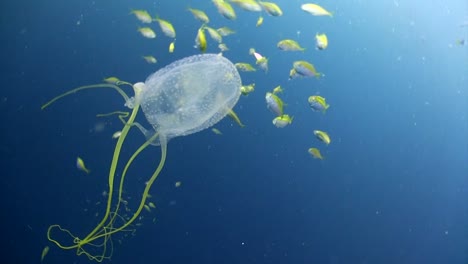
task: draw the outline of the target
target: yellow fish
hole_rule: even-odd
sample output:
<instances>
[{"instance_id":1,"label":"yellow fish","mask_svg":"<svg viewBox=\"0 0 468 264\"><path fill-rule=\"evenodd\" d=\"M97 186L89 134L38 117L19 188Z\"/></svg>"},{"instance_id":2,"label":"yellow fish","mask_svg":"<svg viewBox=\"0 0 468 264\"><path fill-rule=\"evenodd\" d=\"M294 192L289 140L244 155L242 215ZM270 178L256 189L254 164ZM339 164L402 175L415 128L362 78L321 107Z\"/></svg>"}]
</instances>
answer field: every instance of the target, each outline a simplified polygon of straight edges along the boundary
<instances>
[{"instance_id":1,"label":"yellow fish","mask_svg":"<svg viewBox=\"0 0 468 264\"><path fill-rule=\"evenodd\" d=\"M204 23L208 23L209 21L209 19L205 12L201 10L190 8L187 9L193 14L193 15L196 19Z\"/></svg>"},{"instance_id":2,"label":"yellow fish","mask_svg":"<svg viewBox=\"0 0 468 264\"><path fill-rule=\"evenodd\" d=\"M268 14L272 16L281 16L283 13L281 9L277 4L270 2L259 1L259 3Z\"/></svg>"},{"instance_id":3,"label":"yellow fish","mask_svg":"<svg viewBox=\"0 0 468 264\"><path fill-rule=\"evenodd\" d=\"M236 14L229 2L222 0L212 0L218 11L222 16L230 20L235 20L236 18Z\"/></svg>"},{"instance_id":4,"label":"yellow fish","mask_svg":"<svg viewBox=\"0 0 468 264\"><path fill-rule=\"evenodd\" d=\"M78 169L83 171L88 174L90 173L90 170L86 168L86 167L83 160L79 157L77 157L76 164L76 165Z\"/></svg>"},{"instance_id":5,"label":"yellow fish","mask_svg":"<svg viewBox=\"0 0 468 264\"><path fill-rule=\"evenodd\" d=\"M146 211L151 212L151 208L147 205L145 203L144 207Z\"/></svg>"},{"instance_id":6,"label":"yellow fish","mask_svg":"<svg viewBox=\"0 0 468 264\"><path fill-rule=\"evenodd\" d=\"M153 202L149 202L148 204L150 208L156 208L155 204Z\"/></svg>"},{"instance_id":7,"label":"yellow fish","mask_svg":"<svg viewBox=\"0 0 468 264\"><path fill-rule=\"evenodd\" d=\"M158 62L157 61L155 57L151 56L143 56L143 57L146 62L150 64L154 64Z\"/></svg>"},{"instance_id":8,"label":"yellow fish","mask_svg":"<svg viewBox=\"0 0 468 264\"><path fill-rule=\"evenodd\" d=\"M215 128L212 128L212 132L218 135L222 135L222 133L219 129Z\"/></svg>"},{"instance_id":9,"label":"yellow fish","mask_svg":"<svg viewBox=\"0 0 468 264\"><path fill-rule=\"evenodd\" d=\"M227 27L220 27L222 28L218 28L217 30L221 35L222 36L224 37L235 33L235 31Z\"/></svg>"},{"instance_id":10,"label":"yellow fish","mask_svg":"<svg viewBox=\"0 0 468 264\"><path fill-rule=\"evenodd\" d=\"M316 4L308 3L306 4L301 5L301 9L306 12L311 14L315 16L328 16L332 17L333 16L332 13L331 13L322 7Z\"/></svg>"},{"instance_id":11,"label":"yellow fish","mask_svg":"<svg viewBox=\"0 0 468 264\"><path fill-rule=\"evenodd\" d=\"M169 53L173 53L175 48L175 39L174 41L170 43L169 47L168 51L169 49Z\"/></svg>"},{"instance_id":12,"label":"yellow fish","mask_svg":"<svg viewBox=\"0 0 468 264\"><path fill-rule=\"evenodd\" d=\"M257 21L256 26L257 27L261 26L263 24L263 20L264 20L263 16L260 16Z\"/></svg>"},{"instance_id":13,"label":"yellow fish","mask_svg":"<svg viewBox=\"0 0 468 264\"><path fill-rule=\"evenodd\" d=\"M118 131L116 132L112 135L113 140L114 139L116 139L120 137L122 132L120 131Z\"/></svg>"},{"instance_id":14,"label":"yellow fish","mask_svg":"<svg viewBox=\"0 0 468 264\"><path fill-rule=\"evenodd\" d=\"M318 159L323 160L323 156L321 155L320 150L319 150L316 148L309 148L308 151L313 157Z\"/></svg>"},{"instance_id":15,"label":"yellow fish","mask_svg":"<svg viewBox=\"0 0 468 264\"><path fill-rule=\"evenodd\" d=\"M221 51L222 52L230 50L229 49L226 44L222 43L218 45L218 47Z\"/></svg>"},{"instance_id":16,"label":"yellow fish","mask_svg":"<svg viewBox=\"0 0 468 264\"><path fill-rule=\"evenodd\" d=\"M282 87L280 85L274 88L272 93L275 94L282 93L283 91Z\"/></svg>"},{"instance_id":17,"label":"yellow fish","mask_svg":"<svg viewBox=\"0 0 468 264\"><path fill-rule=\"evenodd\" d=\"M237 5L241 8L247 11L258 12L262 11L262 8L259 3L258 3L254 0L231 0L231 2Z\"/></svg>"},{"instance_id":18,"label":"yellow fish","mask_svg":"<svg viewBox=\"0 0 468 264\"><path fill-rule=\"evenodd\" d=\"M219 43L223 42L222 41L222 37L220 33L215 29L207 26L205 26L205 28L208 32L208 33L212 39Z\"/></svg>"},{"instance_id":19,"label":"yellow fish","mask_svg":"<svg viewBox=\"0 0 468 264\"><path fill-rule=\"evenodd\" d=\"M206 34L205 36L204 29L205 25L202 25L198 30L198 32L195 40L196 44L196 48L197 46L201 52L205 52L207 47Z\"/></svg>"},{"instance_id":20,"label":"yellow fish","mask_svg":"<svg viewBox=\"0 0 468 264\"><path fill-rule=\"evenodd\" d=\"M314 76L317 78L318 78L323 75L322 74L317 72L314 66L310 63L306 61L295 61L293 64L293 71L294 69L293 75L297 74L302 76L305 77ZM291 79L291 75L290 73L290 77Z\"/></svg>"},{"instance_id":21,"label":"yellow fish","mask_svg":"<svg viewBox=\"0 0 468 264\"><path fill-rule=\"evenodd\" d=\"M146 38L150 38L151 39L156 38L156 34L151 28L147 27L142 27L138 28L138 30L142 35L143 36Z\"/></svg>"},{"instance_id":22,"label":"yellow fish","mask_svg":"<svg viewBox=\"0 0 468 264\"><path fill-rule=\"evenodd\" d=\"M256 70L253 66L248 63L236 63L234 64L237 69L241 71L248 72L256 71Z\"/></svg>"},{"instance_id":23,"label":"yellow fish","mask_svg":"<svg viewBox=\"0 0 468 264\"><path fill-rule=\"evenodd\" d=\"M261 58L256 61L256 63L258 66L266 72L268 71L268 58L264 57Z\"/></svg>"},{"instance_id":24,"label":"yellow fish","mask_svg":"<svg viewBox=\"0 0 468 264\"><path fill-rule=\"evenodd\" d=\"M293 119L293 118L286 114L279 116L273 119L272 123L278 128L283 128L289 124L291 124Z\"/></svg>"},{"instance_id":25,"label":"yellow fish","mask_svg":"<svg viewBox=\"0 0 468 264\"><path fill-rule=\"evenodd\" d=\"M43 250L41 256L41 261L42 263L45 257L48 253L50 248L48 247L50 246L46 246Z\"/></svg>"},{"instance_id":26,"label":"yellow fish","mask_svg":"<svg viewBox=\"0 0 468 264\"><path fill-rule=\"evenodd\" d=\"M145 10L132 10L131 13L135 15L139 21L140 20L143 23L151 23L152 21L152 19L149 13Z\"/></svg>"},{"instance_id":27,"label":"yellow fish","mask_svg":"<svg viewBox=\"0 0 468 264\"><path fill-rule=\"evenodd\" d=\"M242 122L241 121L235 112L231 109L232 110L229 110L228 114L240 127L244 127L246 125L242 124Z\"/></svg>"},{"instance_id":28,"label":"yellow fish","mask_svg":"<svg viewBox=\"0 0 468 264\"><path fill-rule=\"evenodd\" d=\"M255 85L255 83L253 83L249 85L245 85L241 86L241 94L243 95L247 95L254 91Z\"/></svg>"},{"instance_id":29,"label":"yellow fish","mask_svg":"<svg viewBox=\"0 0 468 264\"><path fill-rule=\"evenodd\" d=\"M178 180L175 184L175 187L180 187L181 186L181 182L179 181Z\"/></svg>"},{"instance_id":30,"label":"yellow fish","mask_svg":"<svg viewBox=\"0 0 468 264\"><path fill-rule=\"evenodd\" d=\"M277 116L281 116L283 115L284 105L285 105L283 101L275 94L273 93L267 92L265 96L265 99L267 104L267 108L274 112Z\"/></svg>"},{"instance_id":31,"label":"yellow fish","mask_svg":"<svg viewBox=\"0 0 468 264\"><path fill-rule=\"evenodd\" d=\"M290 80L298 76L298 73L297 72L294 68L290 70L289 76L289 80Z\"/></svg>"},{"instance_id":32,"label":"yellow fish","mask_svg":"<svg viewBox=\"0 0 468 264\"><path fill-rule=\"evenodd\" d=\"M306 49L302 47L301 47L298 42L290 39L286 39L279 41L277 44L278 49L285 51L303 51Z\"/></svg>"},{"instance_id":33,"label":"yellow fish","mask_svg":"<svg viewBox=\"0 0 468 264\"><path fill-rule=\"evenodd\" d=\"M111 84L119 85L122 82L116 77L112 77L114 76L106 78L105 77L104 82Z\"/></svg>"},{"instance_id":34,"label":"yellow fish","mask_svg":"<svg viewBox=\"0 0 468 264\"><path fill-rule=\"evenodd\" d=\"M328 39L326 35L327 34L319 34L317 33L315 37L316 39L316 45L317 49L322 50L326 49L328 45Z\"/></svg>"},{"instance_id":35,"label":"yellow fish","mask_svg":"<svg viewBox=\"0 0 468 264\"><path fill-rule=\"evenodd\" d=\"M173 26L169 21L158 18L155 18L154 20L159 23L161 29L163 33L167 36L171 38L175 38L176 37L176 33L175 30Z\"/></svg>"},{"instance_id":36,"label":"yellow fish","mask_svg":"<svg viewBox=\"0 0 468 264\"><path fill-rule=\"evenodd\" d=\"M323 113L327 112L325 111L331 106L326 103L326 99L324 97L320 96L316 95L318 96L310 96L308 99L309 104L313 111L322 111Z\"/></svg>"},{"instance_id":37,"label":"yellow fish","mask_svg":"<svg viewBox=\"0 0 468 264\"><path fill-rule=\"evenodd\" d=\"M331 140L328 134L325 132L318 130L314 130L313 132L314 134L317 138L318 139L323 142L327 145L329 145L331 142Z\"/></svg>"}]
</instances>

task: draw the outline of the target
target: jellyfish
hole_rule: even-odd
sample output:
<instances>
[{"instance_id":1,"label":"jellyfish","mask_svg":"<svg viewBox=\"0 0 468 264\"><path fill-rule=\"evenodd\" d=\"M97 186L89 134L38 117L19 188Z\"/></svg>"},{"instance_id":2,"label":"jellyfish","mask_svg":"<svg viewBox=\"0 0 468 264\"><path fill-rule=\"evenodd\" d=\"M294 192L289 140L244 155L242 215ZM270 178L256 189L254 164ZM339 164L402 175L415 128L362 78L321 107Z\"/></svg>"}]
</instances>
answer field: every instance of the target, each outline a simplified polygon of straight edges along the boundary
<instances>
[{"instance_id":1,"label":"jellyfish","mask_svg":"<svg viewBox=\"0 0 468 264\"><path fill-rule=\"evenodd\" d=\"M117 140L108 176L109 186L106 209L102 219L89 234L81 238L72 234L72 232L56 224L50 226L47 231L47 238L61 249L70 250L76 250L77 255L86 255L89 259L101 262L112 257L112 235L124 231L131 231L132 225L138 218L144 207L151 187L163 168L166 158L168 141L173 138L192 134L201 131L214 125L226 116L236 104L241 94L241 79L235 66L227 59L220 55L214 54L204 54L191 56L172 63L149 76L144 83L140 82L133 84L121 81L113 76L108 83L78 87L54 98L42 106L43 110L59 99L82 90L97 88L112 88L119 92L125 100L125 106L131 109L131 113L117 111L110 114L117 114L124 125L120 136ZM118 210L122 208L122 194L127 172L134 159L149 145L160 146L161 154L159 165L146 183L137 209L129 219L122 217ZM136 127L145 135L146 140L134 153L129 159L123 169L118 185L113 182L117 179L116 173L121 150L128 133L132 127ZM145 128L135 120L140 107L151 128ZM54 235L61 232L72 241L67 244L59 241ZM132 86L135 93L133 97L127 96L120 86Z\"/></svg>"}]
</instances>

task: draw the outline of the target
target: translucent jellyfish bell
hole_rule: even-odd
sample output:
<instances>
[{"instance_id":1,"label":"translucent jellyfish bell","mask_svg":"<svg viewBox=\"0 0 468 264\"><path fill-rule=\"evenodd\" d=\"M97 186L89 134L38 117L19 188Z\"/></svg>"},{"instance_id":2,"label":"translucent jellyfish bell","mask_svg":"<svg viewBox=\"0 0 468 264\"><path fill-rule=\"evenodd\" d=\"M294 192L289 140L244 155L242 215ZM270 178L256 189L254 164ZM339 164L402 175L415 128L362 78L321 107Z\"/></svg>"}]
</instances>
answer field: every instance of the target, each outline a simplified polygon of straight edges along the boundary
<instances>
[{"instance_id":1,"label":"translucent jellyfish bell","mask_svg":"<svg viewBox=\"0 0 468 264\"><path fill-rule=\"evenodd\" d=\"M188 135L205 129L213 125L225 117L230 110L234 107L240 96L241 79L235 66L227 59L220 55L214 54L205 54L188 57L173 63L159 70L148 77L138 100L148 121L159 135L158 138L168 140L175 137ZM145 133L147 137L153 133ZM159 144L159 141L152 144Z\"/></svg>"}]
</instances>

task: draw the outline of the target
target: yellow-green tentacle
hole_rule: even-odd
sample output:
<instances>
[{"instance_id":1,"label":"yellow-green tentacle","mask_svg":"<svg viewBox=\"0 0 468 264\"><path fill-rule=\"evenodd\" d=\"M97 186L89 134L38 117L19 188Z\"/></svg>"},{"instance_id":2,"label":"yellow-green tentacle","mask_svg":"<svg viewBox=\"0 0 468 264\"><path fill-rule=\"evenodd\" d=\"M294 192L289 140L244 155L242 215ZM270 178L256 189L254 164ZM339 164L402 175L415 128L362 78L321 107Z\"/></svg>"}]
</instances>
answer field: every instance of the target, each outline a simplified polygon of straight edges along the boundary
<instances>
[{"instance_id":1,"label":"yellow-green tentacle","mask_svg":"<svg viewBox=\"0 0 468 264\"><path fill-rule=\"evenodd\" d=\"M96 88L112 88L116 90L124 98L125 102L128 102L129 98L125 92L119 87L115 85L111 84L94 84L96 85L91 85L83 86L79 87L64 93L60 95L55 97L45 104L41 106L41 110L43 110L56 101L64 97L82 90Z\"/></svg>"},{"instance_id":2,"label":"yellow-green tentacle","mask_svg":"<svg viewBox=\"0 0 468 264\"><path fill-rule=\"evenodd\" d=\"M112 115L117 114L119 118L122 122L124 124L126 124L126 122L124 118L128 117L129 113L130 112L120 111L114 111L114 112L103 114L98 114L95 116L100 117L106 117Z\"/></svg>"},{"instance_id":3,"label":"yellow-green tentacle","mask_svg":"<svg viewBox=\"0 0 468 264\"><path fill-rule=\"evenodd\" d=\"M125 224L120 227L108 232L98 235L86 239L86 244L94 240L98 239L102 237L108 236L123 230L133 223L138 217L143 209L150 189L152 185L160 173L164 165L167 153L167 143L162 140L161 143L161 159L159 164L156 170L153 174L150 179L147 183L144 190L140 204L137 210L133 215L131 219L128 220ZM149 139L148 142L152 142Z\"/></svg>"},{"instance_id":4,"label":"yellow-green tentacle","mask_svg":"<svg viewBox=\"0 0 468 264\"><path fill-rule=\"evenodd\" d=\"M118 197L117 203L116 207L115 212L118 212L120 204L123 191L124 180L128 169L133 161L144 149L150 145L150 143L158 137L158 133L154 133L156 134L154 135L138 148L130 158L124 168L120 181ZM114 214L114 218L113 216L110 221L112 224L114 221L115 216L118 214Z\"/></svg>"},{"instance_id":5,"label":"yellow-green tentacle","mask_svg":"<svg viewBox=\"0 0 468 264\"><path fill-rule=\"evenodd\" d=\"M129 119L122 130L120 137L119 137L115 148L109 173L109 187L108 200L106 209L106 213L101 221L91 233L82 240L86 243L99 229L103 227L110 213L111 209L111 205L113 193L113 188L115 173L120 153L123 143L135 119L139 109L140 104L136 104Z\"/></svg>"}]
</instances>

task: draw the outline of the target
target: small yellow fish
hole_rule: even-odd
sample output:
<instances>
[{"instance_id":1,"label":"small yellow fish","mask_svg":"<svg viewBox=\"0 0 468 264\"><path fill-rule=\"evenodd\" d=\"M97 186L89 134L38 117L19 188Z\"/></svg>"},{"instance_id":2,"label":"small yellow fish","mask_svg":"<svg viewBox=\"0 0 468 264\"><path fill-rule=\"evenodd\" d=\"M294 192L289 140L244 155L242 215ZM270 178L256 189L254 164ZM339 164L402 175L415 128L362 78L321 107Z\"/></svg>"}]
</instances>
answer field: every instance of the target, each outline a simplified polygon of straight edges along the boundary
<instances>
[{"instance_id":1,"label":"small yellow fish","mask_svg":"<svg viewBox=\"0 0 468 264\"><path fill-rule=\"evenodd\" d=\"M132 10L131 13L135 15L139 21L140 20L143 23L151 23L152 21L152 19L149 13L145 10Z\"/></svg>"},{"instance_id":2,"label":"small yellow fish","mask_svg":"<svg viewBox=\"0 0 468 264\"><path fill-rule=\"evenodd\" d=\"M262 57L256 60L256 65L257 65L263 70L266 72L268 72L268 58L264 57Z\"/></svg>"},{"instance_id":3,"label":"small yellow fish","mask_svg":"<svg viewBox=\"0 0 468 264\"><path fill-rule=\"evenodd\" d=\"M262 11L262 9L261 5L254 0L231 0L231 2L237 5L244 10L254 12L258 12Z\"/></svg>"},{"instance_id":4,"label":"small yellow fish","mask_svg":"<svg viewBox=\"0 0 468 264\"><path fill-rule=\"evenodd\" d=\"M317 72L314 66L310 63L306 61L295 61L293 64L293 70L295 71L290 73L290 77L291 79L291 74L294 75L298 74L304 77L314 76L317 78L318 78L323 75L322 74Z\"/></svg>"},{"instance_id":5,"label":"small yellow fish","mask_svg":"<svg viewBox=\"0 0 468 264\"><path fill-rule=\"evenodd\" d=\"M155 18L154 20L159 23L161 29L163 33L167 36L171 38L175 38L176 37L176 33L175 30L173 26L169 21L158 18Z\"/></svg>"},{"instance_id":6,"label":"small yellow fish","mask_svg":"<svg viewBox=\"0 0 468 264\"><path fill-rule=\"evenodd\" d=\"M169 53L173 53L175 48L175 39L174 41L170 43L169 47L168 51L169 49Z\"/></svg>"},{"instance_id":7,"label":"small yellow fish","mask_svg":"<svg viewBox=\"0 0 468 264\"><path fill-rule=\"evenodd\" d=\"M326 103L326 99L324 97L320 96L316 95L318 96L310 96L308 99L309 104L313 111L322 111L323 113L327 112L325 111L331 106Z\"/></svg>"},{"instance_id":8,"label":"small yellow fish","mask_svg":"<svg viewBox=\"0 0 468 264\"><path fill-rule=\"evenodd\" d=\"M220 33L215 29L207 26L205 26L205 28L208 32L211 38L217 42L220 43L222 42L222 37Z\"/></svg>"},{"instance_id":9,"label":"small yellow fish","mask_svg":"<svg viewBox=\"0 0 468 264\"><path fill-rule=\"evenodd\" d=\"M272 16L281 16L283 13L281 9L277 4L270 2L259 1L259 3L268 14Z\"/></svg>"},{"instance_id":10,"label":"small yellow fish","mask_svg":"<svg viewBox=\"0 0 468 264\"><path fill-rule=\"evenodd\" d=\"M251 64L247 63L236 63L234 64L237 69L241 71L248 72L256 71L256 70Z\"/></svg>"},{"instance_id":11,"label":"small yellow fish","mask_svg":"<svg viewBox=\"0 0 468 264\"><path fill-rule=\"evenodd\" d=\"M50 246L46 246L43 250L41 256L41 261L42 263L45 257L48 253L50 248L48 247Z\"/></svg>"},{"instance_id":12,"label":"small yellow fish","mask_svg":"<svg viewBox=\"0 0 468 264\"><path fill-rule=\"evenodd\" d=\"M326 49L328 45L328 39L326 35L327 34L319 34L317 33L315 37L316 39L316 45L317 49L322 50Z\"/></svg>"},{"instance_id":13,"label":"small yellow fish","mask_svg":"<svg viewBox=\"0 0 468 264\"><path fill-rule=\"evenodd\" d=\"M275 87L272 92L274 94L282 93L283 91L282 87L280 85L276 87Z\"/></svg>"},{"instance_id":14,"label":"small yellow fish","mask_svg":"<svg viewBox=\"0 0 468 264\"><path fill-rule=\"evenodd\" d=\"M154 64L158 62L157 61L156 58L150 55L146 56L143 56L143 58L146 62L150 64Z\"/></svg>"},{"instance_id":15,"label":"small yellow fish","mask_svg":"<svg viewBox=\"0 0 468 264\"><path fill-rule=\"evenodd\" d=\"M180 187L182 183L179 181L178 180L175 184L175 187L178 187L176 188Z\"/></svg>"},{"instance_id":16,"label":"small yellow fish","mask_svg":"<svg viewBox=\"0 0 468 264\"><path fill-rule=\"evenodd\" d=\"M147 205L145 203L144 208L145 210L149 212L151 212L151 208Z\"/></svg>"},{"instance_id":17,"label":"small yellow fish","mask_svg":"<svg viewBox=\"0 0 468 264\"><path fill-rule=\"evenodd\" d=\"M256 26L257 27L261 26L263 24L263 20L264 20L263 16L260 16L257 21Z\"/></svg>"},{"instance_id":18,"label":"small yellow fish","mask_svg":"<svg viewBox=\"0 0 468 264\"><path fill-rule=\"evenodd\" d=\"M318 130L314 130L313 132L314 134L317 138L318 139L323 142L327 145L329 145L331 142L331 140L328 134L325 132Z\"/></svg>"},{"instance_id":19,"label":"small yellow fish","mask_svg":"<svg viewBox=\"0 0 468 264\"><path fill-rule=\"evenodd\" d=\"M212 0L218 11L222 16L230 20L235 20L236 18L236 14L229 2L222 0Z\"/></svg>"},{"instance_id":20,"label":"small yellow fish","mask_svg":"<svg viewBox=\"0 0 468 264\"><path fill-rule=\"evenodd\" d=\"M290 70L289 76L289 80L290 80L298 76L298 75L295 69L294 68Z\"/></svg>"},{"instance_id":21,"label":"small yellow fish","mask_svg":"<svg viewBox=\"0 0 468 264\"><path fill-rule=\"evenodd\" d=\"M228 116L231 117L240 127L244 127L246 125L242 124L242 122L241 121L235 112L231 109L230 111L229 109Z\"/></svg>"},{"instance_id":22,"label":"small yellow fish","mask_svg":"<svg viewBox=\"0 0 468 264\"><path fill-rule=\"evenodd\" d=\"M201 52L205 52L206 51L207 45L206 36L204 32L204 25L202 25L198 30L197 35L195 40L196 46L197 47L198 47Z\"/></svg>"},{"instance_id":23,"label":"small yellow fish","mask_svg":"<svg viewBox=\"0 0 468 264\"><path fill-rule=\"evenodd\" d=\"M106 78L105 77L104 82L111 84L119 85L122 82L116 77L112 77L114 76Z\"/></svg>"},{"instance_id":24,"label":"small yellow fish","mask_svg":"<svg viewBox=\"0 0 468 264\"><path fill-rule=\"evenodd\" d=\"M277 116L281 116L283 115L284 105L283 101L275 94L268 92L267 92L265 96L265 99L267 104L267 108L274 112Z\"/></svg>"},{"instance_id":25,"label":"small yellow fish","mask_svg":"<svg viewBox=\"0 0 468 264\"><path fill-rule=\"evenodd\" d=\"M230 50L229 49L226 44L222 43L218 45L218 47L221 51L222 52Z\"/></svg>"},{"instance_id":26,"label":"small yellow fish","mask_svg":"<svg viewBox=\"0 0 468 264\"><path fill-rule=\"evenodd\" d=\"M112 136L113 139L116 139L120 137L122 132L120 131L116 131Z\"/></svg>"},{"instance_id":27,"label":"small yellow fish","mask_svg":"<svg viewBox=\"0 0 468 264\"><path fill-rule=\"evenodd\" d=\"M315 148L309 148L308 151L314 158L318 159L323 160L323 156L321 154L319 149Z\"/></svg>"},{"instance_id":28,"label":"small yellow fish","mask_svg":"<svg viewBox=\"0 0 468 264\"><path fill-rule=\"evenodd\" d=\"M143 37L151 39L156 38L156 34L151 28L147 27L142 27L138 28L138 30L141 34Z\"/></svg>"},{"instance_id":29,"label":"small yellow fish","mask_svg":"<svg viewBox=\"0 0 468 264\"><path fill-rule=\"evenodd\" d=\"M253 83L249 85L245 85L241 86L241 94L243 95L247 95L254 91L255 85L255 83Z\"/></svg>"},{"instance_id":30,"label":"small yellow fish","mask_svg":"<svg viewBox=\"0 0 468 264\"><path fill-rule=\"evenodd\" d=\"M222 133L219 129L215 128L212 128L212 132L218 135L222 135Z\"/></svg>"},{"instance_id":31,"label":"small yellow fish","mask_svg":"<svg viewBox=\"0 0 468 264\"><path fill-rule=\"evenodd\" d=\"M326 10L322 7L316 4L309 3L307 4L303 4L301 7L302 10L315 16L328 16L332 17L333 16L330 12Z\"/></svg>"},{"instance_id":32,"label":"small yellow fish","mask_svg":"<svg viewBox=\"0 0 468 264\"><path fill-rule=\"evenodd\" d=\"M79 157L77 157L76 164L76 165L78 169L83 171L88 174L90 173L90 170L86 168L86 167L83 160Z\"/></svg>"},{"instance_id":33,"label":"small yellow fish","mask_svg":"<svg viewBox=\"0 0 468 264\"><path fill-rule=\"evenodd\" d=\"M193 14L193 15L196 19L204 23L208 23L209 21L209 19L205 12L201 10L190 8L187 9Z\"/></svg>"},{"instance_id":34,"label":"small yellow fish","mask_svg":"<svg viewBox=\"0 0 468 264\"><path fill-rule=\"evenodd\" d=\"M279 116L273 119L272 123L278 128L283 128L288 125L292 123L293 118L286 114Z\"/></svg>"},{"instance_id":35,"label":"small yellow fish","mask_svg":"<svg viewBox=\"0 0 468 264\"><path fill-rule=\"evenodd\" d=\"M286 39L279 41L277 44L278 49L285 51L303 51L306 49L302 47L301 47L298 42L290 39Z\"/></svg>"},{"instance_id":36,"label":"small yellow fish","mask_svg":"<svg viewBox=\"0 0 468 264\"><path fill-rule=\"evenodd\" d=\"M218 28L217 30L223 37L228 36L235 33L235 31L227 27L220 27L222 28Z\"/></svg>"},{"instance_id":37,"label":"small yellow fish","mask_svg":"<svg viewBox=\"0 0 468 264\"><path fill-rule=\"evenodd\" d=\"M148 204L150 208L156 208L155 204L153 202L149 202Z\"/></svg>"}]
</instances>

